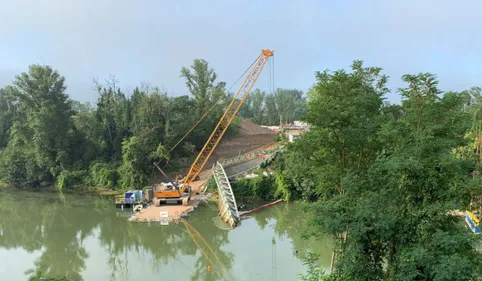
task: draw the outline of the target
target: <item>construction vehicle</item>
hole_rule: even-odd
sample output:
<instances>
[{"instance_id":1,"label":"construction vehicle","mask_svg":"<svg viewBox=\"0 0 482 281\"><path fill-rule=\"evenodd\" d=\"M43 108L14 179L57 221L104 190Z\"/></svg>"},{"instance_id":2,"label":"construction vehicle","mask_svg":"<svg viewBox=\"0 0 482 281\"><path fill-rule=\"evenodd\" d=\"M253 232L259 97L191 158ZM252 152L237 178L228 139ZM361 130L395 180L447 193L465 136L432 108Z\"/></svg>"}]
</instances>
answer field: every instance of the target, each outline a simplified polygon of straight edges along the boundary
<instances>
[{"instance_id":1,"label":"construction vehicle","mask_svg":"<svg viewBox=\"0 0 482 281\"><path fill-rule=\"evenodd\" d=\"M240 88L233 97L212 133L192 164L186 176L180 181L174 181L166 183L162 183L156 187L153 194L156 207L162 204L178 204L187 205L191 199L191 189L190 184L197 179L204 166L208 160L237 113L241 108L267 62L275 53L271 50L267 50L263 49L261 53L255 61L250 69L248 74Z\"/></svg>"}]
</instances>

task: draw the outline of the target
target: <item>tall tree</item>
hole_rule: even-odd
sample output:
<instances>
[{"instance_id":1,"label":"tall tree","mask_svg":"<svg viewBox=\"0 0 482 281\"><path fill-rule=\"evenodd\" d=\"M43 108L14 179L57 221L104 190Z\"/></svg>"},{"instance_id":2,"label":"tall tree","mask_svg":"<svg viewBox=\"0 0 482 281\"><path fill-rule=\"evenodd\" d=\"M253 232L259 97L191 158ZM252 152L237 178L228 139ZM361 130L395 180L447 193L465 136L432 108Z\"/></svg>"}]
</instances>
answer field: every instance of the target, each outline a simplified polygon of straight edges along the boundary
<instances>
[{"instance_id":1,"label":"tall tree","mask_svg":"<svg viewBox=\"0 0 482 281\"><path fill-rule=\"evenodd\" d=\"M279 116L279 123L284 124L289 122L294 121L295 112L296 108L296 100L301 98L302 92L297 90L276 89L278 90L274 93L276 105Z\"/></svg>"},{"instance_id":2,"label":"tall tree","mask_svg":"<svg viewBox=\"0 0 482 281\"><path fill-rule=\"evenodd\" d=\"M225 82L219 82L216 84L217 75L212 68L209 68L208 62L202 59L195 59L189 70L186 66L182 68L180 77L186 78L186 85L196 101L199 116L205 112L217 101L224 95Z\"/></svg>"},{"instance_id":3,"label":"tall tree","mask_svg":"<svg viewBox=\"0 0 482 281\"><path fill-rule=\"evenodd\" d=\"M380 144L375 151L377 157L366 163L364 168L360 169L357 163L348 161L344 165L351 168L338 176L340 192L321 193L325 196L311 207L315 214L310 221L315 233L320 231L335 234L343 232L347 234L345 242L336 246L340 251L331 280L473 280L480 275L481 255L474 250L476 240L450 211L454 209L466 209L473 196L482 194L480 186L472 183L471 169L476 166L466 159L455 157L454 148L466 143L465 134L470 125L468 113L464 108L467 100L464 95L450 92L441 97L435 76L424 73L417 75L404 75L403 79L409 86L400 90L404 99L401 106L388 106L381 111L381 127L373 132L373 139ZM353 138L366 143L367 138ZM312 112L310 99L308 117ZM361 123L360 128L367 128L366 123ZM355 146L350 151L357 151Z\"/></svg>"},{"instance_id":4,"label":"tall tree","mask_svg":"<svg viewBox=\"0 0 482 281\"><path fill-rule=\"evenodd\" d=\"M265 98L265 121L263 122L267 125L279 125L279 115L278 110L276 104L276 99L274 94L267 94Z\"/></svg>"},{"instance_id":5,"label":"tall tree","mask_svg":"<svg viewBox=\"0 0 482 281\"><path fill-rule=\"evenodd\" d=\"M225 90L226 82L217 82L216 84L217 75L212 68L209 68L208 62L202 59L195 59L190 69L183 67L181 70L181 77L185 78L187 86L195 101L195 114L193 114L195 118L192 123L191 126L206 113L211 110L211 112L206 117L196 128L192 133L192 137L198 140L196 143L197 148L200 149L218 122L223 113L227 101L231 100Z\"/></svg>"},{"instance_id":6,"label":"tall tree","mask_svg":"<svg viewBox=\"0 0 482 281\"><path fill-rule=\"evenodd\" d=\"M361 61L355 61L352 65L352 70L349 74L343 70L332 72L326 71L317 73L315 86L309 91L306 117L303 119L310 124L310 131L290 147L284 158L278 177L278 182L289 186L289 190L283 189L284 196L292 197L299 193L305 200L316 201L311 206L313 216L310 221L314 235L329 234L336 238L341 234L349 230L345 223L356 219L357 213L350 213L352 206L346 206L342 200L360 200L364 194L362 190L352 191L346 180L350 175L363 175L374 161L380 148L380 141L375 137L381 128L383 117L383 96L387 91L386 87L387 77L381 74L381 68L375 67L364 67ZM326 216L327 210L331 210L334 214ZM366 280L356 278L352 280Z\"/></svg>"},{"instance_id":7,"label":"tall tree","mask_svg":"<svg viewBox=\"0 0 482 281\"><path fill-rule=\"evenodd\" d=\"M9 147L3 156L3 161L19 164L13 168L7 168L7 177L15 183L20 184L14 178L18 179L15 175L22 174L27 183L52 183L54 178L61 170L70 168L71 160L69 154L69 135L71 131L72 121L71 117L73 113L70 100L65 92L66 88L64 83L65 79L49 66L31 65L28 73L23 73L17 76L14 83L16 89L15 98L18 105L18 114L14 120L11 130L11 139Z\"/></svg>"},{"instance_id":8,"label":"tall tree","mask_svg":"<svg viewBox=\"0 0 482 281\"><path fill-rule=\"evenodd\" d=\"M115 89L115 84L103 85L94 80L99 96L95 113L96 119L102 131L98 141L101 143L104 151L103 159L110 161L117 161L121 159L122 151L122 141L130 136L129 126L130 124L130 106L129 101L125 96L125 94L121 92L119 88Z\"/></svg>"},{"instance_id":9,"label":"tall tree","mask_svg":"<svg viewBox=\"0 0 482 281\"><path fill-rule=\"evenodd\" d=\"M16 89L10 86L0 89L0 150L6 146L10 137L10 128L12 127L17 105L15 101L15 93Z\"/></svg>"},{"instance_id":10,"label":"tall tree","mask_svg":"<svg viewBox=\"0 0 482 281\"><path fill-rule=\"evenodd\" d=\"M263 120L264 110L263 104L264 106L264 101L266 94L266 93L261 91L257 89L250 95L252 96L251 105L251 109L253 114L252 121L257 124L262 124Z\"/></svg>"}]
</instances>

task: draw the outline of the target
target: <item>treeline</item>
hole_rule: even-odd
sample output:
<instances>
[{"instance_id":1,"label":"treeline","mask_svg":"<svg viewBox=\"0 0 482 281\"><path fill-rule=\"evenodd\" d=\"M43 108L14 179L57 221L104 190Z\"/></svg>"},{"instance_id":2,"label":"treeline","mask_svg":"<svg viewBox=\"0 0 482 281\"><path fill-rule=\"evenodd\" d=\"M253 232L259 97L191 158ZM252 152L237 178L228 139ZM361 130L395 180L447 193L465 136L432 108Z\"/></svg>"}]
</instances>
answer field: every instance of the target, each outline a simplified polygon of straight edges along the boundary
<instances>
[{"instance_id":1,"label":"treeline","mask_svg":"<svg viewBox=\"0 0 482 281\"><path fill-rule=\"evenodd\" d=\"M441 92L435 75L428 73L402 76L406 86L398 90L403 98L401 104L389 104L383 96L389 91L386 85L388 79L379 67L364 67L361 61L355 61L351 71L317 72L315 84L308 94L307 114L304 120L310 124L310 131L288 147L287 152L276 160L276 178L272 180L277 188L271 193L287 199L301 199L308 202L308 234L315 236L329 234L336 240L334 273L326 275L310 261L309 271L303 280L478 280L481 273L481 254L473 249L480 242L451 211L456 210L480 209L480 201L476 200L482 193L480 182L481 159L482 99L480 87L460 92Z\"/></svg>"},{"instance_id":2,"label":"treeline","mask_svg":"<svg viewBox=\"0 0 482 281\"><path fill-rule=\"evenodd\" d=\"M98 96L96 106L71 100L67 94L67 88L64 77L49 66L31 65L28 72L19 74L10 86L0 89L0 182L14 186L31 187L56 186L60 188L83 186L102 188L140 188L150 183L154 162L159 162L168 170L175 170L190 164L198 151L202 147L230 101L233 94L226 92L226 83L217 81L217 75L205 60L195 60L190 68L183 67L181 73L191 94L172 98L158 88L143 84L130 93L122 91L114 77L104 83L94 80ZM174 146L194 124L209 110L210 114L179 145ZM236 134L239 120L235 120L228 130L227 135ZM289 120L285 113L281 116L276 110L276 120ZM264 94L257 91L256 96L261 95L264 101Z\"/></svg>"},{"instance_id":3,"label":"treeline","mask_svg":"<svg viewBox=\"0 0 482 281\"><path fill-rule=\"evenodd\" d=\"M268 94L258 89L256 89L248 96L243 107L239 113L240 117L252 120L256 124L268 125L272 126L289 123L299 120L303 117L306 112L306 98L302 91L294 89L278 89L273 93Z\"/></svg>"}]
</instances>

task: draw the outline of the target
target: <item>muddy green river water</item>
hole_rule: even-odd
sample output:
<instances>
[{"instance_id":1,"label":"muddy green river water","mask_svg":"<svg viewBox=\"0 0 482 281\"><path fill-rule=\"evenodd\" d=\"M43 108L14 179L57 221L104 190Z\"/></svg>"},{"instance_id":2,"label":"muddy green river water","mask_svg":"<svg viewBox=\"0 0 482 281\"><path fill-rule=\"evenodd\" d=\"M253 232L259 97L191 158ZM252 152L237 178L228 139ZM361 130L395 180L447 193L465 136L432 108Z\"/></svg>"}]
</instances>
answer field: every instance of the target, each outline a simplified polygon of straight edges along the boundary
<instances>
[{"instance_id":1,"label":"muddy green river water","mask_svg":"<svg viewBox=\"0 0 482 281\"><path fill-rule=\"evenodd\" d=\"M155 280L191 280L206 281L210 280L289 281L299 280L298 274L305 271L301 258L310 250L320 254L319 264L328 270L331 257L331 240L306 241L301 238L305 215L295 203L283 203L259 212L242 221L241 225L233 230L223 230L216 221L217 208L214 203L201 203L194 213L187 217L188 229L182 222L169 224L128 222L126 216L130 214L130 210L116 211L111 201L101 200L95 197L39 192L1 191L0 199L0 280L17 281L26 280L37 270L51 277L66 277L73 281L84 280L140 280L144 281Z\"/></svg>"}]
</instances>

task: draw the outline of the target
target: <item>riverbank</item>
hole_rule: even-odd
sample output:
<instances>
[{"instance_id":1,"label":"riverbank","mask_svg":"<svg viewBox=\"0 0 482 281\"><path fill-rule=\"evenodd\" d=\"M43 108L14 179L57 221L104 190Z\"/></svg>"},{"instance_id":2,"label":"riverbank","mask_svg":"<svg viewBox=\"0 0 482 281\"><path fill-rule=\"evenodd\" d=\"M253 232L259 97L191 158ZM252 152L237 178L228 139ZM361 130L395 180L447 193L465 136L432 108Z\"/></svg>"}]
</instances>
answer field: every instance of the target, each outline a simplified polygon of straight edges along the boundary
<instances>
[{"instance_id":1,"label":"riverbank","mask_svg":"<svg viewBox=\"0 0 482 281\"><path fill-rule=\"evenodd\" d=\"M104 189L84 187L71 188L67 189L60 189L56 187L50 186L52 187L32 188L26 188L16 187L9 185L4 184L0 184L0 190L8 190L23 191L34 192L57 193L61 193L77 195L91 195L110 196L114 196L123 194L127 190Z\"/></svg>"}]
</instances>

